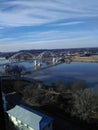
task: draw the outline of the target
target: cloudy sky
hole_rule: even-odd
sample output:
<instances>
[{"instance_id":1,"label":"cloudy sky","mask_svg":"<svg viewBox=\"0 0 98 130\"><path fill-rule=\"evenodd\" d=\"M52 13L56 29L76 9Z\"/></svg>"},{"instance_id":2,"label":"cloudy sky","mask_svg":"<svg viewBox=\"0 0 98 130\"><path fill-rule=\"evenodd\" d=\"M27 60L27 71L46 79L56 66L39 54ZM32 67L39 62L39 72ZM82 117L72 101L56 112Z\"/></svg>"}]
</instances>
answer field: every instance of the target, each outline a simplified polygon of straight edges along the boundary
<instances>
[{"instance_id":1,"label":"cloudy sky","mask_svg":"<svg viewBox=\"0 0 98 130\"><path fill-rule=\"evenodd\" d=\"M0 0L0 52L3 51L17 51L23 49L39 49L64 48L87 47L98 47L98 0Z\"/></svg>"}]
</instances>

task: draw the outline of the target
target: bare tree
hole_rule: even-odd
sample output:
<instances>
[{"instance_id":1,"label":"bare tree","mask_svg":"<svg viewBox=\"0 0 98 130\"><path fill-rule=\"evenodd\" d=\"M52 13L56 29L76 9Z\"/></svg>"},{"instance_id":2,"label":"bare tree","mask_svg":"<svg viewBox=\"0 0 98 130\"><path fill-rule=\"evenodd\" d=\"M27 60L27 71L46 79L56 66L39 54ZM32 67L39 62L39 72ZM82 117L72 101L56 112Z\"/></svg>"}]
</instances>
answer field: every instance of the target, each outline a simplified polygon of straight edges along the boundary
<instances>
[{"instance_id":1,"label":"bare tree","mask_svg":"<svg viewBox=\"0 0 98 130\"><path fill-rule=\"evenodd\" d=\"M12 65L6 65L4 68L5 73L10 75L17 76L21 76L22 68L21 66L16 65L10 66ZM23 69L24 69L24 68L23 67Z\"/></svg>"},{"instance_id":2,"label":"bare tree","mask_svg":"<svg viewBox=\"0 0 98 130\"><path fill-rule=\"evenodd\" d=\"M63 92L65 89L65 87L62 81L58 81L56 87L56 91L59 92Z\"/></svg>"},{"instance_id":3,"label":"bare tree","mask_svg":"<svg viewBox=\"0 0 98 130\"><path fill-rule=\"evenodd\" d=\"M91 89L86 88L86 89L77 90L74 94L73 92L73 104L72 115L73 115L81 119L81 120L90 121L90 120L93 116L93 114L95 111L97 106L96 105L94 96L91 90Z\"/></svg>"}]
</instances>

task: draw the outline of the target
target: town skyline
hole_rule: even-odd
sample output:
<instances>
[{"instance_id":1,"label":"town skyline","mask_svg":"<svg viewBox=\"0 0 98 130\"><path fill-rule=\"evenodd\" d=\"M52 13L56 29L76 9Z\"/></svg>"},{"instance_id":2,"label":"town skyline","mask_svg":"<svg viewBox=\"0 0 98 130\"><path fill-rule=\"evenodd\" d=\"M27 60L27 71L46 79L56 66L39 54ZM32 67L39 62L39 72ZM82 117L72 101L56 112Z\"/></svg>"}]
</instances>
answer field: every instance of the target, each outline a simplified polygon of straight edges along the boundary
<instances>
[{"instance_id":1,"label":"town skyline","mask_svg":"<svg viewBox=\"0 0 98 130\"><path fill-rule=\"evenodd\" d=\"M0 52L16 51L30 49L52 49L73 48L94 47L98 47L98 36L97 38L98 30L98 1L96 0L88 0L84 1L76 0L68 0L70 1L62 0L63 1L55 0L45 0L41 1L39 0L35 1L29 0L31 1L21 0L8 0L10 1L6 0L5 1L1 0L0 3L0 17L3 19L0 19Z\"/></svg>"}]
</instances>

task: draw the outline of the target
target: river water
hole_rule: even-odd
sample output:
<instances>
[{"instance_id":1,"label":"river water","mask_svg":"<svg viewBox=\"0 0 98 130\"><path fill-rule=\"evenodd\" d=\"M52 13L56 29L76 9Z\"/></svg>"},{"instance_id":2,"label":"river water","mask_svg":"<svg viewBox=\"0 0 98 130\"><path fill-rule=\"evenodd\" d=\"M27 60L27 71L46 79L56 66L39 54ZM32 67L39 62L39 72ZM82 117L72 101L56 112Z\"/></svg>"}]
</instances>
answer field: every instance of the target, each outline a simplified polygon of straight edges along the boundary
<instances>
[{"instance_id":1,"label":"river water","mask_svg":"<svg viewBox=\"0 0 98 130\"><path fill-rule=\"evenodd\" d=\"M66 84L68 82L75 82L81 80L85 81L89 86L98 86L98 63L93 63L77 62L73 62L69 64L65 63L57 65L47 69L42 70L38 72L35 72L31 74L25 75L28 77L30 77L34 79L37 79L42 81L46 84L51 85L52 83L56 83L60 81L61 81ZM23 65L27 71L30 70L34 70L35 68L33 64L34 63L23 62L21 63L19 63L19 65ZM0 71L3 71L2 67L0 67Z\"/></svg>"},{"instance_id":2,"label":"river water","mask_svg":"<svg viewBox=\"0 0 98 130\"><path fill-rule=\"evenodd\" d=\"M98 63L91 63L77 62L73 62L69 64L65 63L49 68L35 73L29 75L27 76L31 77L35 79L38 79L44 82L45 83L50 85L50 84L59 82L60 81L61 81L66 84L68 82L74 82L82 80L86 82L89 86L94 86L98 85Z\"/></svg>"}]
</instances>

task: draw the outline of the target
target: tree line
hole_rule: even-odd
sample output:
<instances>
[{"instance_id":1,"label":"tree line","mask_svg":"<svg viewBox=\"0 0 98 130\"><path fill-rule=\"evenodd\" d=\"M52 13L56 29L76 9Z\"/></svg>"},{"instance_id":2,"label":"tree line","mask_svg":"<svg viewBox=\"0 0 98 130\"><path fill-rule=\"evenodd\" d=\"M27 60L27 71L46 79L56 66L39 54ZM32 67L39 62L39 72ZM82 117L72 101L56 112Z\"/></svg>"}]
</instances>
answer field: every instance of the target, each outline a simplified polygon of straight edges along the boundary
<instances>
[{"instance_id":1,"label":"tree line","mask_svg":"<svg viewBox=\"0 0 98 130\"><path fill-rule=\"evenodd\" d=\"M65 86L62 82L58 82L57 84L52 83L51 86L48 86L44 84L41 82L40 83L36 81L36 83L34 84L29 84L23 85L23 87L22 88L20 83L15 83L14 88L15 91L22 94L23 100L33 105L37 105L42 106L46 104L53 104L57 106L66 113L68 113L70 116L75 117L79 119L84 121L89 122L95 118L98 113L98 94L97 94L95 89L91 88L90 88L82 81L78 81L74 83L72 82L68 82Z\"/></svg>"}]
</instances>

